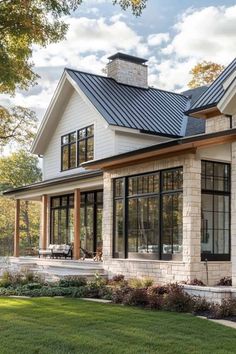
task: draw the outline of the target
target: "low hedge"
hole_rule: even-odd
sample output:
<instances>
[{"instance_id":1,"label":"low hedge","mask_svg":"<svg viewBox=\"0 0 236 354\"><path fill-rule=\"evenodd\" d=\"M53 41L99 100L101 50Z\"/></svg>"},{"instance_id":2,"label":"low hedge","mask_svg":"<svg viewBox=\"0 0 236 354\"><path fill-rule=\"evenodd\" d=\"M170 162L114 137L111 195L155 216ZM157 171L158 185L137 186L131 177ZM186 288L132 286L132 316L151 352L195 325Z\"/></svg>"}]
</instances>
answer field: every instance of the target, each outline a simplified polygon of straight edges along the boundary
<instances>
[{"instance_id":1,"label":"low hedge","mask_svg":"<svg viewBox=\"0 0 236 354\"><path fill-rule=\"evenodd\" d=\"M108 281L96 275L93 281L87 281L84 277L74 276L66 276L57 283L45 283L39 278L31 274L27 276L18 273L13 275L8 272L2 279L0 283L0 296L18 296L41 297L53 297L58 296L79 298L83 297L92 298L98 298L112 300L113 303L131 306L138 306L151 309L181 312L187 312L204 315L211 318L220 318L236 316L236 299L227 300L223 301L221 305L209 303L205 299L188 295L184 290L183 286L177 284L157 285L155 287L149 279L139 280L125 280L123 276L119 275Z\"/></svg>"}]
</instances>

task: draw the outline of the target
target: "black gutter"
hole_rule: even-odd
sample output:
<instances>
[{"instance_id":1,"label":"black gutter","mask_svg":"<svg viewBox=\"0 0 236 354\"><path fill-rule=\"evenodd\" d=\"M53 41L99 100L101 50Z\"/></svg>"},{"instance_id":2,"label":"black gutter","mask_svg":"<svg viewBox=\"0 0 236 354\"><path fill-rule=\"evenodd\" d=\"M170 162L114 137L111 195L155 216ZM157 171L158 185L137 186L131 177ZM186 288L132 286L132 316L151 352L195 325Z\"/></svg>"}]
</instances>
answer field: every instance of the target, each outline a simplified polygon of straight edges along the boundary
<instances>
[{"instance_id":1,"label":"black gutter","mask_svg":"<svg viewBox=\"0 0 236 354\"><path fill-rule=\"evenodd\" d=\"M39 189L43 187L53 186L55 185L62 184L70 182L74 182L85 179L88 179L101 176L103 175L103 172L99 170L95 170L97 171L87 171L82 173L74 174L69 176L61 177L56 178L47 180L29 185L17 188L16 188L3 192L3 195L10 195L15 193Z\"/></svg>"},{"instance_id":2,"label":"black gutter","mask_svg":"<svg viewBox=\"0 0 236 354\"><path fill-rule=\"evenodd\" d=\"M174 139L175 138L180 138L183 136L179 135L175 135L166 133L154 132L148 130L140 129L139 128L139 132L145 134L157 136L170 138Z\"/></svg>"},{"instance_id":3,"label":"black gutter","mask_svg":"<svg viewBox=\"0 0 236 354\"><path fill-rule=\"evenodd\" d=\"M192 113L193 113L205 110L211 108L216 107L218 103L219 102L215 102L204 106L198 107L185 111L184 114L189 115Z\"/></svg>"},{"instance_id":4,"label":"black gutter","mask_svg":"<svg viewBox=\"0 0 236 354\"><path fill-rule=\"evenodd\" d=\"M112 156L102 159L92 161L83 163L82 166L86 168L86 167L89 168L91 166L96 165L99 163L109 162L113 160L122 160L123 158L130 157L140 154L150 152L157 150L159 150L170 147L198 141L205 140L212 138L224 136L229 136L235 134L236 134L236 128L232 129L206 134L206 133L195 135L197 136L183 137L185 138L176 139L162 143L153 145L140 149L131 151L117 155Z\"/></svg>"}]
</instances>

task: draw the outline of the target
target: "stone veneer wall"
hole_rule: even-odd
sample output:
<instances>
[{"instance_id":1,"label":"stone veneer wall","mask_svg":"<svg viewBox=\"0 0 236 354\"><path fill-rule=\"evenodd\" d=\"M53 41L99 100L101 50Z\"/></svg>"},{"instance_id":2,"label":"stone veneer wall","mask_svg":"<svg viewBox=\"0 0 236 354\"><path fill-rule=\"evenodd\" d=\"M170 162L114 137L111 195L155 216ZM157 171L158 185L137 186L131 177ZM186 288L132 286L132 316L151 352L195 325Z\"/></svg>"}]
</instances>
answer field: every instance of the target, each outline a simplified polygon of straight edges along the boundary
<instances>
[{"instance_id":1,"label":"stone veneer wall","mask_svg":"<svg viewBox=\"0 0 236 354\"><path fill-rule=\"evenodd\" d=\"M212 133L216 132L230 129L230 118L223 115L219 115L221 116L216 116L211 118L207 118L206 121L206 133Z\"/></svg>"},{"instance_id":2,"label":"stone veneer wall","mask_svg":"<svg viewBox=\"0 0 236 354\"><path fill-rule=\"evenodd\" d=\"M206 282L206 274L204 262L201 262L201 169L201 161L193 154L189 154L162 160L158 160L129 167L104 172L104 180L103 239L104 267L111 278L115 274L123 274L127 277L152 277L156 282L161 283L192 280L196 278L200 279ZM143 260L121 259L112 259L112 252L113 226L113 178L177 167L183 166L183 254L182 261ZM221 277L231 275L231 262L209 262L209 285L214 285Z\"/></svg>"},{"instance_id":3,"label":"stone veneer wall","mask_svg":"<svg viewBox=\"0 0 236 354\"><path fill-rule=\"evenodd\" d=\"M108 77L110 77L114 79L119 83L121 83L134 86L146 88L148 87L148 67L145 65L135 63L119 59L115 59L113 60L107 64L107 73Z\"/></svg>"},{"instance_id":4,"label":"stone veneer wall","mask_svg":"<svg viewBox=\"0 0 236 354\"><path fill-rule=\"evenodd\" d=\"M232 270L232 282L233 286L236 286L236 142L233 142L231 146L232 146L232 154L231 175L231 250Z\"/></svg>"}]
</instances>

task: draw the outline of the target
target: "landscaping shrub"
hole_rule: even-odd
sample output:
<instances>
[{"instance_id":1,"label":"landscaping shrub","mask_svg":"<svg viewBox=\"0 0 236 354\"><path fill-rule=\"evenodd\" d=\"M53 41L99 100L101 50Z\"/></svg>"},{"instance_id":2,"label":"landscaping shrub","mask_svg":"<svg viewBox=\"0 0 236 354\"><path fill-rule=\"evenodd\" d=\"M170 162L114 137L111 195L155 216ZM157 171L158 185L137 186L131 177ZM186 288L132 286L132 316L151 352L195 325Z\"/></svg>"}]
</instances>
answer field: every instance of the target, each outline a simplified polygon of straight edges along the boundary
<instances>
[{"instance_id":1,"label":"landscaping shrub","mask_svg":"<svg viewBox=\"0 0 236 354\"><path fill-rule=\"evenodd\" d=\"M123 298L122 304L123 303L124 305L135 306L142 306L144 307L148 305L148 301L147 290L146 288L133 288L129 291L127 292Z\"/></svg>"},{"instance_id":2,"label":"landscaping shrub","mask_svg":"<svg viewBox=\"0 0 236 354\"><path fill-rule=\"evenodd\" d=\"M40 283L29 283L24 285L23 284L22 288L29 290L39 289L44 285Z\"/></svg>"},{"instance_id":3,"label":"landscaping shrub","mask_svg":"<svg viewBox=\"0 0 236 354\"><path fill-rule=\"evenodd\" d=\"M196 278L186 283L189 285L204 286L206 286L204 282Z\"/></svg>"},{"instance_id":4,"label":"landscaping shrub","mask_svg":"<svg viewBox=\"0 0 236 354\"><path fill-rule=\"evenodd\" d=\"M143 278L141 279L137 278L133 278L129 280L128 283L132 288L147 288L153 285L154 282L153 279L147 278Z\"/></svg>"},{"instance_id":5,"label":"landscaping shrub","mask_svg":"<svg viewBox=\"0 0 236 354\"><path fill-rule=\"evenodd\" d=\"M114 276L113 277L110 281L113 283L119 283L124 281L125 279L124 275L120 274L118 274Z\"/></svg>"},{"instance_id":6,"label":"landscaping shrub","mask_svg":"<svg viewBox=\"0 0 236 354\"><path fill-rule=\"evenodd\" d=\"M217 319L229 317L234 316L236 316L236 299L229 299L227 300L223 300L221 304L222 305L216 304L212 304L210 307L210 315L207 317Z\"/></svg>"},{"instance_id":7,"label":"landscaping shrub","mask_svg":"<svg viewBox=\"0 0 236 354\"><path fill-rule=\"evenodd\" d=\"M112 298L111 289L104 284L99 282L96 280L88 283L84 288L84 297L93 298L97 298L110 299Z\"/></svg>"},{"instance_id":8,"label":"landscaping shrub","mask_svg":"<svg viewBox=\"0 0 236 354\"><path fill-rule=\"evenodd\" d=\"M167 287L165 286L152 286L147 289L148 307L152 309L157 309L159 310L164 307L163 306L164 302L163 295L167 293Z\"/></svg>"},{"instance_id":9,"label":"landscaping shrub","mask_svg":"<svg viewBox=\"0 0 236 354\"><path fill-rule=\"evenodd\" d=\"M5 271L2 276L0 282L0 287L6 287L4 288L12 287L16 287L30 283L42 283L43 281L42 277L38 275L33 273L26 270L26 271L19 272L15 272Z\"/></svg>"},{"instance_id":10,"label":"landscaping shrub","mask_svg":"<svg viewBox=\"0 0 236 354\"><path fill-rule=\"evenodd\" d=\"M61 287L78 287L85 286L87 283L87 281L85 277L79 276L66 276L59 280L58 286Z\"/></svg>"},{"instance_id":11,"label":"landscaping shrub","mask_svg":"<svg viewBox=\"0 0 236 354\"><path fill-rule=\"evenodd\" d=\"M123 285L119 288L117 288L113 289L112 294L112 301L117 304L122 304L123 302L124 297L133 289L128 285L126 284L124 285Z\"/></svg>"},{"instance_id":12,"label":"landscaping shrub","mask_svg":"<svg viewBox=\"0 0 236 354\"><path fill-rule=\"evenodd\" d=\"M195 296L193 297L192 298L192 310L193 314L202 315L208 316L209 314L210 309L211 305L206 299L201 297Z\"/></svg>"},{"instance_id":13,"label":"landscaping shrub","mask_svg":"<svg viewBox=\"0 0 236 354\"><path fill-rule=\"evenodd\" d=\"M222 286L232 286L232 278L230 277L224 277L215 285Z\"/></svg>"},{"instance_id":14,"label":"landscaping shrub","mask_svg":"<svg viewBox=\"0 0 236 354\"><path fill-rule=\"evenodd\" d=\"M192 306L191 296L184 292L183 288L179 285L177 283L175 284L169 284L167 293L163 296L164 301L163 308L169 311L183 312L187 312L191 311L191 304Z\"/></svg>"}]
</instances>

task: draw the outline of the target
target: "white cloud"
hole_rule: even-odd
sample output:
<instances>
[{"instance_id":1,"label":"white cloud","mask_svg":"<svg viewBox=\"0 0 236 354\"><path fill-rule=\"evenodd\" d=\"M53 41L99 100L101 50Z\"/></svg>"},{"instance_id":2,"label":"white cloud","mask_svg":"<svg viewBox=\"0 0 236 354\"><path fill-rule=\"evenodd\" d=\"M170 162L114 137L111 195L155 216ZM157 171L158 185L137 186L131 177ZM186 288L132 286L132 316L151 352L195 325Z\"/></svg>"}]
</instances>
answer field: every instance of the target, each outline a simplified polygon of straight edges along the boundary
<instances>
[{"instance_id":1,"label":"white cloud","mask_svg":"<svg viewBox=\"0 0 236 354\"><path fill-rule=\"evenodd\" d=\"M170 90L182 90L187 88L187 84L190 80L190 69L200 61L204 60L208 60L223 64L227 66L236 55L236 6L227 7L223 6L216 7L211 6L206 8L196 9L188 9L179 19L173 28L174 32L171 39L165 46L163 42L159 53L156 53L156 57L161 59L159 61L150 63L150 75L149 80L150 84L159 87Z\"/></svg>"},{"instance_id":2,"label":"white cloud","mask_svg":"<svg viewBox=\"0 0 236 354\"><path fill-rule=\"evenodd\" d=\"M36 66L61 66L72 65L80 68L81 55L96 55L112 54L118 51L130 52L134 51L139 55L146 55L148 52L148 46L143 41L142 37L140 36L123 21L122 22L120 15L115 19L113 16L110 21L104 18L92 19L86 17L78 18L72 18L68 19L69 27L66 40L57 44L52 44L45 48L35 48L33 58ZM88 64L86 69L91 70L90 62Z\"/></svg>"},{"instance_id":3,"label":"white cloud","mask_svg":"<svg viewBox=\"0 0 236 354\"><path fill-rule=\"evenodd\" d=\"M170 34L168 33L156 33L158 34L153 34L149 35L147 41L149 46L159 46L164 43L168 42L170 38Z\"/></svg>"},{"instance_id":4,"label":"white cloud","mask_svg":"<svg viewBox=\"0 0 236 354\"><path fill-rule=\"evenodd\" d=\"M16 104L21 104L36 110L40 118L45 110L51 98L56 85L65 66L96 73L101 73L107 62L107 56L119 51L138 56L149 58L149 84L163 89L180 91L186 87L190 79L189 71L199 60L210 60L227 65L236 55L236 6L224 7L211 6L206 8L186 10L178 20L170 32L150 33L145 36L138 34L136 29L129 21L127 14L119 13L107 18L92 19L87 17L70 18L66 19L70 27L65 41L50 45L46 48L35 47L33 58L41 78L38 86L27 93L18 92L12 101ZM88 0L91 9L98 1ZM4 100L10 101L8 97L0 97ZM100 0L100 4L108 0Z\"/></svg>"},{"instance_id":5,"label":"white cloud","mask_svg":"<svg viewBox=\"0 0 236 354\"><path fill-rule=\"evenodd\" d=\"M175 31L177 32L172 41L167 47L163 49L163 54L175 55L179 58L187 58L191 57L197 60L210 60L225 64L229 63L232 58L236 56L236 50L235 46L236 42L236 6L227 7L223 6L219 7L210 6L199 10L193 9L190 11L185 12L180 20L174 27Z\"/></svg>"}]
</instances>

